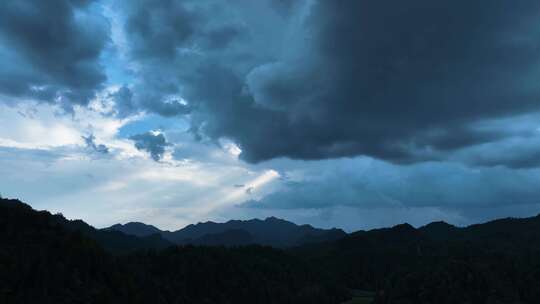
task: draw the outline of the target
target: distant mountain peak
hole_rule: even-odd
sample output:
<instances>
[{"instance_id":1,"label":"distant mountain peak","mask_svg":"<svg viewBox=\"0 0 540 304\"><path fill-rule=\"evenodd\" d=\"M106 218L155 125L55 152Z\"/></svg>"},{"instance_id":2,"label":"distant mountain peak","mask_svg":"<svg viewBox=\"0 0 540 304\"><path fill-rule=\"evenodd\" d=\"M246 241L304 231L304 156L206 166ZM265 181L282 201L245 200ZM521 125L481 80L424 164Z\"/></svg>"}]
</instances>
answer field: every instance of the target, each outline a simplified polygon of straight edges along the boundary
<instances>
[{"instance_id":1,"label":"distant mountain peak","mask_svg":"<svg viewBox=\"0 0 540 304\"><path fill-rule=\"evenodd\" d=\"M117 224L113 226L128 227L143 227L152 229L159 230L159 229L152 225L147 224L140 222L128 222L124 224Z\"/></svg>"},{"instance_id":2,"label":"distant mountain peak","mask_svg":"<svg viewBox=\"0 0 540 304\"><path fill-rule=\"evenodd\" d=\"M405 231L415 231L416 229L411 224L407 223L404 223L396 225L391 228L392 230Z\"/></svg>"},{"instance_id":3,"label":"distant mountain peak","mask_svg":"<svg viewBox=\"0 0 540 304\"><path fill-rule=\"evenodd\" d=\"M427 235L432 239L441 240L447 239L451 237L456 234L459 230L459 228L443 221L437 221L428 224L418 229Z\"/></svg>"},{"instance_id":4,"label":"distant mountain peak","mask_svg":"<svg viewBox=\"0 0 540 304\"><path fill-rule=\"evenodd\" d=\"M432 222L420 228L456 228L456 227L450 224L445 222L446 221L434 221L436 222Z\"/></svg>"},{"instance_id":5,"label":"distant mountain peak","mask_svg":"<svg viewBox=\"0 0 540 304\"><path fill-rule=\"evenodd\" d=\"M141 237L149 236L155 234L161 234L161 230L154 226L146 224L139 222L129 222L125 224L116 224L103 230L113 230L122 232L126 234Z\"/></svg>"},{"instance_id":6,"label":"distant mountain peak","mask_svg":"<svg viewBox=\"0 0 540 304\"><path fill-rule=\"evenodd\" d=\"M117 224L105 229L113 230L117 230L127 234L138 236L147 236L153 234L158 233L164 238L176 244L195 244L202 245L206 244L217 245L228 245L245 244L249 243L279 247L287 247L299 245L309 242L321 242L337 239L347 234L341 230L328 230L315 228L309 225L298 225L289 221L272 216L262 219L237 220L230 220L224 223L218 223L210 221L187 225L183 228L176 231L160 231L157 227L136 222L128 223L123 225Z\"/></svg>"}]
</instances>

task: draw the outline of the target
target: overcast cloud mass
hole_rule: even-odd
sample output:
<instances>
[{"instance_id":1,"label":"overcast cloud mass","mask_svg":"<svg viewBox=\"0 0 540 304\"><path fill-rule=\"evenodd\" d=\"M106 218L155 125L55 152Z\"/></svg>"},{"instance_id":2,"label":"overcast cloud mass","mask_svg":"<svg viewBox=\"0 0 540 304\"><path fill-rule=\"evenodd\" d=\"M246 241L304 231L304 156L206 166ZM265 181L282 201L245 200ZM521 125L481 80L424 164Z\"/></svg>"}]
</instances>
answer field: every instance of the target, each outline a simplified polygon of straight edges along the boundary
<instances>
[{"instance_id":1,"label":"overcast cloud mass","mask_svg":"<svg viewBox=\"0 0 540 304\"><path fill-rule=\"evenodd\" d=\"M458 1L251 0L145 0L123 1L101 0L7 0L0 9L0 186L1 195L22 198L35 207L60 212L98 226L136 220L171 229L198 221L275 216L323 227L337 226L350 230L378 227L405 222L420 225L438 219L461 225L499 217L536 215L540 210L540 2L533 0L510 1L502 0Z\"/></svg>"}]
</instances>

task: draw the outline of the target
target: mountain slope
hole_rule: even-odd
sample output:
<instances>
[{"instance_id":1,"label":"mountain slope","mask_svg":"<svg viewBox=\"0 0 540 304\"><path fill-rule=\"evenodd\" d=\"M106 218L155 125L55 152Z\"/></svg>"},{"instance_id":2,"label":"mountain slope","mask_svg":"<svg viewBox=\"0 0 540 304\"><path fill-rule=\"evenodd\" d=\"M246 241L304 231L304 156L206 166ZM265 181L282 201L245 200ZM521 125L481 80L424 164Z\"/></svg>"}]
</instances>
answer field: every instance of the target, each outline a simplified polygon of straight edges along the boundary
<instances>
[{"instance_id":1,"label":"mountain slope","mask_svg":"<svg viewBox=\"0 0 540 304\"><path fill-rule=\"evenodd\" d=\"M210 234L206 234L196 239L192 240L185 240L185 242L195 245L214 246L224 245L231 246L242 246L255 244L253 237L250 233L244 230L236 229L228 230L220 233Z\"/></svg>"},{"instance_id":2,"label":"mountain slope","mask_svg":"<svg viewBox=\"0 0 540 304\"><path fill-rule=\"evenodd\" d=\"M60 214L53 215L46 211L37 212L43 216L51 225L58 226L70 231L77 232L94 240L107 250L114 253L126 253L139 250L156 249L163 249L174 244L164 239L158 234L145 237L138 237L131 235L127 235L118 231L106 231L97 229L80 220L67 220ZM1 206L4 210L8 210L31 214L35 211L29 206L17 200L11 200L1 199Z\"/></svg>"},{"instance_id":3,"label":"mountain slope","mask_svg":"<svg viewBox=\"0 0 540 304\"><path fill-rule=\"evenodd\" d=\"M248 246L237 248L178 246L159 251L139 251L135 253L113 256L87 235L86 225L79 221L65 223L63 217L54 216L44 210L39 212L16 200L0 200L0 303L75 303L102 304L115 303L146 304L187 303L198 304L221 303L226 304L259 303L263 304L286 303L313 303L317 304L340 303L348 298L347 292L297 258L283 251L261 246ZM100 236L103 232L88 235Z\"/></svg>"},{"instance_id":4,"label":"mountain slope","mask_svg":"<svg viewBox=\"0 0 540 304\"><path fill-rule=\"evenodd\" d=\"M333 241L319 242L282 250L250 245L253 235L251 231L233 229L204 234L189 243L220 246L224 239L240 247L186 246L175 246L162 250L141 251L113 256L99 245L113 241L124 242L126 237L141 244L129 248L145 248L145 238L125 235L118 231L98 231L81 221L69 221L58 215L54 216L45 211L38 212L16 200L0 200L0 303L33 303L37 298L46 303L257 303L340 303L347 299L346 289L373 291L376 304L436 303L443 304L466 303L484 304L499 303L540 303L540 216L522 219L503 219L461 228L441 222L436 222L417 229L406 223L387 228L356 232ZM255 220L258 225L267 221L277 221L290 228L289 223L272 218L264 221ZM254 221L230 221L244 225Z\"/></svg>"},{"instance_id":5,"label":"mountain slope","mask_svg":"<svg viewBox=\"0 0 540 304\"><path fill-rule=\"evenodd\" d=\"M356 232L334 242L320 243L294 249L296 254L308 260L310 264L322 271L331 274L337 282L353 289L385 291L377 295L377 303L539 303L540 297L537 286L540 286L540 216L521 219L503 219L461 228L441 222L436 222L417 229L407 224L403 224L388 228Z\"/></svg>"}]
</instances>

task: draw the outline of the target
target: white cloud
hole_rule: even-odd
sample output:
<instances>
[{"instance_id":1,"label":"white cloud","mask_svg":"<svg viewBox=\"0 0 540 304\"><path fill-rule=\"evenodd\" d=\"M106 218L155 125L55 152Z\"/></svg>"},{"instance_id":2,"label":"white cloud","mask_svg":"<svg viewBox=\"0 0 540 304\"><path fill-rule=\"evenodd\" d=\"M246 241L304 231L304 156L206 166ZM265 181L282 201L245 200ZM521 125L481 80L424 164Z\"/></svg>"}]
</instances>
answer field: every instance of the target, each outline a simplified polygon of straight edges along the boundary
<instances>
[{"instance_id":1,"label":"white cloud","mask_svg":"<svg viewBox=\"0 0 540 304\"><path fill-rule=\"evenodd\" d=\"M162 163L151 161L147 155L137 150L131 141L118 137L119 129L130 121L117 119L98 107L86 109L76 107L73 115L59 115L60 109L53 105L32 103L20 103L12 107L0 104L0 125L10 127L0 129L0 165L2 172L0 179L0 190L4 195L21 198L36 208L65 213L68 218L80 218L100 227L127 221L144 221L166 228L172 229L194 222L213 218L218 210L236 205L250 197L244 189L235 188L234 184L244 184L255 189L256 195L262 195L279 175L276 171L265 168L250 168L238 160L239 148L230 141L222 141L221 146L194 142L190 137L176 137L178 146L192 152L189 161L177 160L168 153ZM106 145L110 151L110 156L93 157L81 137L94 134L96 143ZM196 151L205 151L200 156Z\"/></svg>"}]
</instances>

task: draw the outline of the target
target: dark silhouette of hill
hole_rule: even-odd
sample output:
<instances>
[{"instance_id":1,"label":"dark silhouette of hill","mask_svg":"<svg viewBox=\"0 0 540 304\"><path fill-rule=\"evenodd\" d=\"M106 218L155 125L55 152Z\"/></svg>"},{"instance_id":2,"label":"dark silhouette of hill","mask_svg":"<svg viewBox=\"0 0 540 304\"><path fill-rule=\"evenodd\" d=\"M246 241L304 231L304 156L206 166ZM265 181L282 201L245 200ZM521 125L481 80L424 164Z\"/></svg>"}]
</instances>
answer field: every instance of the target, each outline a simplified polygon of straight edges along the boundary
<instances>
[{"instance_id":1,"label":"dark silhouette of hill","mask_svg":"<svg viewBox=\"0 0 540 304\"><path fill-rule=\"evenodd\" d=\"M153 226L140 223L117 224L104 229L108 231L113 230L120 231L130 235L143 236L147 236L156 233L160 233L163 238L175 244L220 245L256 244L282 248L292 247L313 242L319 242L336 240L345 236L346 234L342 229L331 229L327 230L315 228L309 225L299 225L280 219L274 217L270 217L264 220L254 219L245 221L237 220L233 220L223 223L208 222L189 225L182 229L175 231L161 231ZM243 236L240 236L240 231L244 231ZM222 236L221 240L218 236Z\"/></svg>"},{"instance_id":2,"label":"dark silhouette of hill","mask_svg":"<svg viewBox=\"0 0 540 304\"><path fill-rule=\"evenodd\" d=\"M294 249L297 254L308 260L310 264L322 271L332 274L335 280L348 287L354 289L379 291L375 303L540 303L540 216L521 219L507 218L461 228L441 222L432 223L418 229L406 224L388 228L356 232L336 241L309 245Z\"/></svg>"},{"instance_id":3,"label":"dark silhouette of hill","mask_svg":"<svg viewBox=\"0 0 540 304\"><path fill-rule=\"evenodd\" d=\"M121 255L112 255L99 245L104 239L96 240L91 238L123 233L88 232L88 226L81 221L66 221L62 216L55 216L45 211L39 212L16 200L0 199L0 303L132 303L136 304L187 303L201 304L212 303L340 303L347 299L348 292L334 283L323 274L319 273L299 258L286 252L268 247L250 246L232 248L216 247L173 246L163 250L143 250ZM144 243L144 238L129 237Z\"/></svg>"},{"instance_id":4,"label":"dark silhouette of hill","mask_svg":"<svg viewBox=\"0 0 540 304\"><path fill-rule=\"evenodd\" d=\"M62 214L51 214L46 211L39 211L40 214L47 218L51 225L56 225L70 231L77 232L96 241L105 249L114 253L126 253L138 250L151 249L163 249L174 245L157 234L151 235L144 237L137 237L116 231L105 231L97 229L80 220L66 220ZM17 200L8 200L2 199L2 208L12 207L10 210L19 210L21 213L24 209L29 214L36 212L29 206Z\"/></svg>"},{"instance_id":5,"label":"dark silhouette of hill","mask_svg":"<svg viewBox=\"0 0 540 304\"><path fill-rule=\"evenodd\" d=\"M238 229L234 229L232 230L228 230L220 233L212 234L206 234L196 239L192 240L186 240L187 243L196 245L213 246L218 246L222 245L231 246L240 246L251 245L255 244L253 237L250 233L244 230Z\"/></svg>"},{"instance_id":6,"label":"dark silhouette of hill","mask_svg":"<svg viewBox=\"0 0 540 304\"><path fill-rule=\"evenodd\" d=\"M137 236L142 237L150 236L154 234L161 234L161 230L153 226L138 222L131 222L124 224L116 224L110 227L104 229L102 230L119 231L124 233L124 234Z\"/></svg>"},{"instance_id":7,"label":"dark silhouette of hill","mask_svg":"<svg viewBox=\"0 0 540 304\"><path fill-rule=\"evenodd\" d=\"M81 221L69 221L59 215L36 211L19 201L1 199L0 207L0 303L35 303L36 299L44 303L317 303L341 303L352 295L361 295L364 301L373 295L373 304L438 303L444 304L465 303L483 304L506 303L540 303L540 216L521 219L508 218L465 227L457 227L439 221L417 228L405 223L389 228L355 232L335 240L304 243L300 246L278 249L251 244L256 237L253 231L260 234L268 227L264 222L277 222L279 227L292 227L297 225L273 218L265 220L231 221L235 225L261 225L260 230L218 229L223 224L205 223L185 227L197 237L186 242L206 246L172 246L161 250L163 238L142 226L135 230L144 237L129 236L117 231L98 231ZM160 246L150 245L149 238L158 238ZM303 233L312 240L318 236ZM291 228L282 228L281 233L285 233Z\"/></svg>"},{"instance_id":8,"label":"dark silhouette of hill","mask_svg":"<svg viewBox=\"0 0 540 304\"><path fill-rule=\"evenodd\" d=\"M118 231L107 231L96 229L81 220L67 220L61 214L57 214L52 217L58 224L62 225L66 229L79 232L88 237L95 240L104 248L115 253L129 253L137 250L152 249L164 249L173 245L172 243L162 238L160 234L155 234L139 237L133 235L129 235Z\"/></svg>"},{"instance_id":9,"label":"dark silhouette of hill","mask_svg":"<svg viewBox=\"0 0 540 304\"><path fill-rule=\"evenodd\" d=\"M71 299L74 303L97 303L111 297L120 298L130 296L124 292L131 289L125 285L130 283L116 278L122 277L120 268L116 261L103 250L96 241L86 237L81 233L70 229L58 223L58 219L47 212L38 212L16 200L0 200L0 303L69 303Z\"/></svg>"},{"instance_id":10,"label":"dark silhouette of hill","mask_svg":"<svg viewBox=\"0 0 540 304\"><path fill-rule=\"evenodd\" d=\"M442 221L434 222L419 228L419 230L426 234L429 238L436 240L440 240L442 241L450 239L457 236L460 230L460 228L454 226Z\"/></svg>"}]
</instances>

